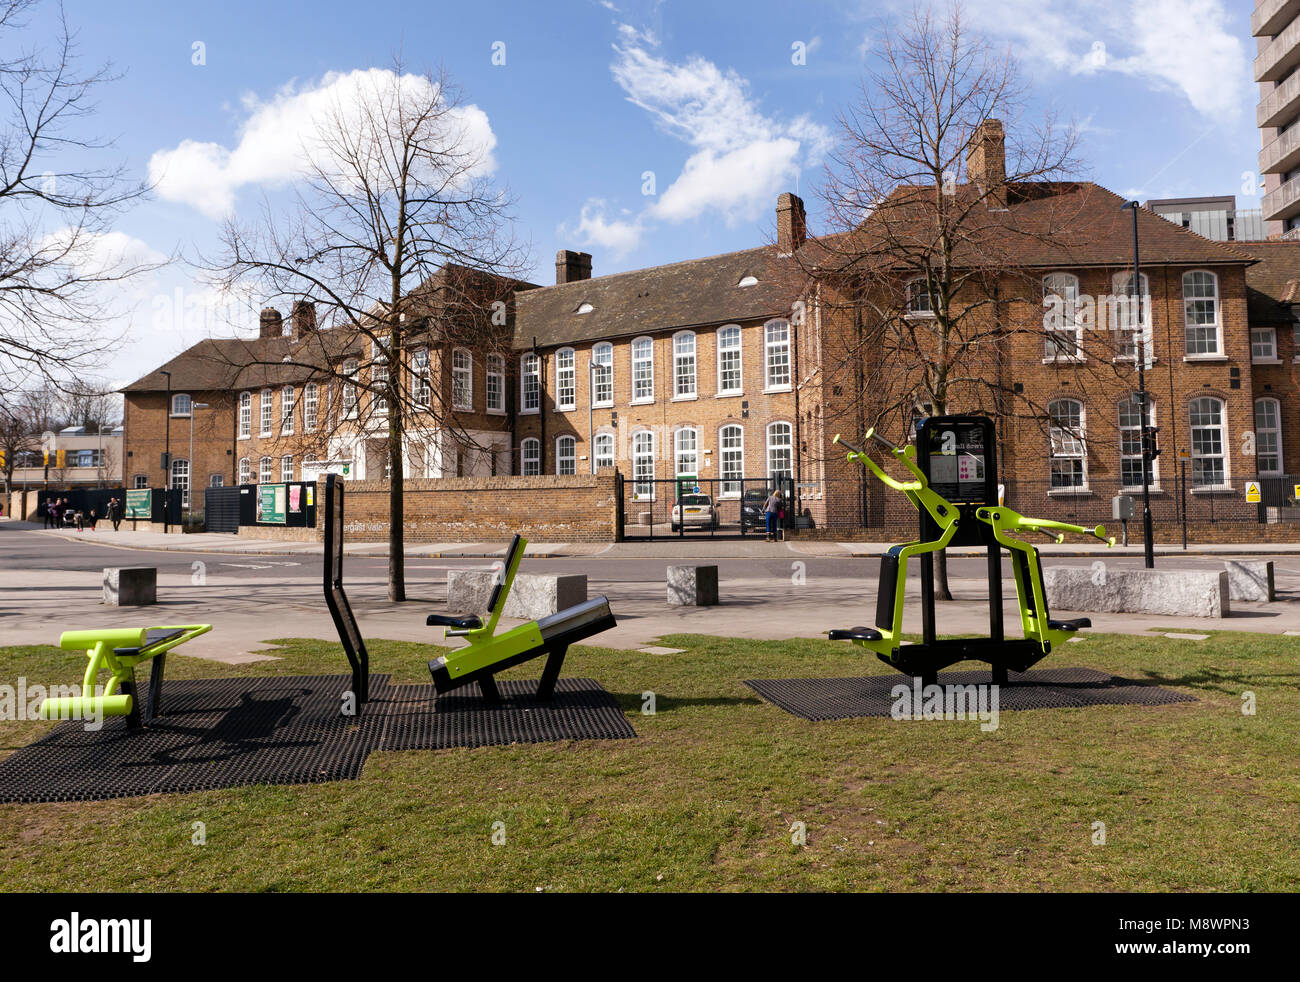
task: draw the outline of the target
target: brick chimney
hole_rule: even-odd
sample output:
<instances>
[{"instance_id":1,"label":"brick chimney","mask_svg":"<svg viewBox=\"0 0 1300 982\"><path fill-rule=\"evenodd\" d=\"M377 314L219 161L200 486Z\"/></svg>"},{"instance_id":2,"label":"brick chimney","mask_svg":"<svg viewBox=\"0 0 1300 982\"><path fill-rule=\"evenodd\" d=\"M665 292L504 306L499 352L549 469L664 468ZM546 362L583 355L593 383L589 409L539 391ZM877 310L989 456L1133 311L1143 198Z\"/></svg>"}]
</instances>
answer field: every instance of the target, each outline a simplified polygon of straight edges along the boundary
<instances>
[{"instance_id":1,"label":"brick chimney","mask_svg":"<svg viewBox=\"0 0 1300 982\"><path fill-rule=\"evenodd\" d=\"M976 186L985 198L985 206L990 209L1005 209L1007 205L1006 179L1005 140L1002 122L995 119L987 119L980 124L973 135L967 149L966 169L968 182Z\"/></svg>"},{"instance_id":2,"label":"brick chimney","mask_svg":"<svg viewBox=\"0 0 1300 982\"><path fill-rule=\"evenodd\" d=\"M782 256L790 256L805 243L807 233L804 201L796 195L788 192L779 195L777 207L777 242L778 254Z\"/></svg>"},{"instance_id":3,"label":"brick chimney","mask_svg":"<svg viewBox=\"0 0 1300 982\"><path fill-rule=\"evenodd\" d=\"M283 323L281 313L274 307L262 308L260 315L259 337L263 338L283 336Z\"/></svg>"},{"instance_id":4,"label":"brick chimney","mask_svg":"<svg viewBox=\"0 0 1300 982\"><path fill-rule=\"evenodd\" d=\"M592 257L589 253L574 252L570 250L559 250L556 256L556 285L591 279Z\"/></svg>"},{"instance_id":5,"label":"brick chimney","mask_svg":"<svg viewBox=\"0 0 1300 982\"><path fill-rule=\"evenodd\" d=\"M313 302L302 300L294 301L292 309L291 318L294 339L300 338L305 334L313 332L317 329L316 310Z\"/></svg>"}]
</instances>

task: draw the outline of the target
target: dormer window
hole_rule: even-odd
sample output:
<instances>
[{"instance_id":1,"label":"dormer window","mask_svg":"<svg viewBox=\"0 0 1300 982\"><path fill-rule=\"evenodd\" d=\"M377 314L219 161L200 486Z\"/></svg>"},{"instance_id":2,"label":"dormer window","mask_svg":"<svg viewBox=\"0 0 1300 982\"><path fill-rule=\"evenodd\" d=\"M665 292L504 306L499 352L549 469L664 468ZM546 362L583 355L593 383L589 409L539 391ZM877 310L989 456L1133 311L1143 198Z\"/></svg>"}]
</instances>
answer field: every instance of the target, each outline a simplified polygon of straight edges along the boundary
<instances>
[{"instance_id":1,"label":"dormer window","mask_svg":"<svg viewBox=\"0 0 1300 982\"><path fill-rule=\"evenodd\" d=\"M747 274L738 281L737 286L741 288L754 286L758 284L758 280L755 276Z\"/></svg>"},{"instance_id":2,"label":"dormer window","mask_svg":"<svg viewBox=\"0 0 1300 982\"><path fill-rule=\"evenodd\" d=\"M578 314L585 314L589 313L594 309L593 305L588 302L583 302L576 308L575 313Z\"/></svg>"}]
</instances>

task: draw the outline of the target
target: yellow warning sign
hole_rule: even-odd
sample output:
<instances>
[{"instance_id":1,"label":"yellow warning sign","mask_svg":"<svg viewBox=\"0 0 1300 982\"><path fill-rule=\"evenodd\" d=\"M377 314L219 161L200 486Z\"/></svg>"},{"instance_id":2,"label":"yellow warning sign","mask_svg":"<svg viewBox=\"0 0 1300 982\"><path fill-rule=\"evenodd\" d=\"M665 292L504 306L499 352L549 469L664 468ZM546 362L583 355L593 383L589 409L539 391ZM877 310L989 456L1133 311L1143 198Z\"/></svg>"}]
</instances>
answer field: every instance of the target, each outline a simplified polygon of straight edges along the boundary
<instances>
[{"instance_id":1,"label":"yellow warning sign","mask_svg":"<svg viewBox=\"0 0 1300 982\"><path fill-rule=\"evenodd\" d=\"M1246 482L1246 499L1248 503L1259 503L1261 500L1260 485L1256 482Z\"/></svg>"}]
</instances>

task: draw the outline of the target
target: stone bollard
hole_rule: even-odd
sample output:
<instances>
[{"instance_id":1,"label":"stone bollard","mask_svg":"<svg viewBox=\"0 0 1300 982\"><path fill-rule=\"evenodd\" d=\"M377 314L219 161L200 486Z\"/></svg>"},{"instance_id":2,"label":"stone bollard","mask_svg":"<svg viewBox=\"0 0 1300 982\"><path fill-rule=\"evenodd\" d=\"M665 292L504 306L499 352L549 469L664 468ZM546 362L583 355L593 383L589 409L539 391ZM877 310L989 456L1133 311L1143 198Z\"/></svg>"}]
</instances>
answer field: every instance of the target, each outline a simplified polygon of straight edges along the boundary
<instances>
[{"instance_id":1,"label":"stone bollard","mask_svg":"<svg viewBox=\"0 0 1300 982\"><path fill-rule=\"evenodd\" d=\"M535 620L585 602L587 598L587 578L585 574L517 574L502 613L504 617ZM494 570L448 570L448 610L453 613L485 613L499 575Z\"/></svg>"},{"instance_id":2,"label":"stone bollard","mask_svg":"<svg viewBox=\"0 0 1300 982\"><path fill-rule=\"evenodd\" d=\"M1274 579L1274 565L1272 561L1235 561L1229 560L1224 563L1228 576L1230 600L1273 602L1275 598Z\"/></svg>"},{"instance_id":3,"label":"stone bollard","mask_svg":"<svg viewBox=\"0 0 1300 982\"><path fill-rule=\"evenodd\" d=\"M695 566L687 565L680 565L667 567L667 604L679 606L712 606L719 604L718 577L718 567L714 565Z\"/></svg>"},{"instance_id":4,"label":"stone bollard","mask_svg":"<svg viewBox=\"0 0 1300 982\"><path fill-rule=\"evenodd\" d=\"M1071 611L1120 612L1171 616L1226 617L1231 614L1227 572L1207 570L1139 569L1108 568L1096 563L1097 568L1086 566L1055 566L1043 568L1044 583L1050 608Z\"/></svg>"},{"instance_id":5,"label":"stone bollard","mask_svg":"<svg viewBox=\"0 0 1300 982\"><path fill-rule=\"evenodd\" d=\"M136 606L151 605L157 603L156 592L157 569L153 567L104 567L103 580L103 604L110 606Z\"/></svg>"}]
</instances>

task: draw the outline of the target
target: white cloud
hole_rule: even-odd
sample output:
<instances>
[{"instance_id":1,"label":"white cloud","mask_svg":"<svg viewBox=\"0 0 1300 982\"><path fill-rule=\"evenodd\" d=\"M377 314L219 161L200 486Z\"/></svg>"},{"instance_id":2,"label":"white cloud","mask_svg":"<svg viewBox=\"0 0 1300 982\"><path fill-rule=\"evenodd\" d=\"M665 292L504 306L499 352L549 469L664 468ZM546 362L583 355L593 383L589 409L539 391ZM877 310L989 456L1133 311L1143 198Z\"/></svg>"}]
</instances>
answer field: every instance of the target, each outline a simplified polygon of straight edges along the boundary
<instances>
[{"instance_id":1,"label":"white cloud","mask_svg":"<svg viewBox=\"0 0 1300 982\"><path fill-rule=\"evenodd\" d=\"M285 187L305 175L309 157L320 159L320 142L316 135L320 120L336 113L345 120L359 121L361 104L369 98L423 98L433 93L428 80L416 75L398 76L390 70L373 68L345 73L329 72L315 85L298 86L291 82L265 102L251 93L241 100L246 117L239 129L237 144L231 149L219 143L182 140L175 148L156 151L149 162L149 175L163 199L189 204L213 219L232 211L239 190L253 185L268 189ZM492 154L496 141L486 114L473 104L458 107L450 119L453 136L477 158L475 173L489 173L495 166Z\"/></svg>"},{"instance_id":2,"label":"white cloud","mask_svg":"<svg viewBox=\"0 0 1300 982\"><path fill-rule=\"evenodd\" d=\"M1250 59L1242 37L1238 37L1221 0L966 0L963 8L972 25L985 34L1012 42L1012 53L1073 74L1116 72L1140 79L1156 89L1177 92L1203 115L1237 117L1252 98Z\"/></svg>"},{"instance_id":3,"label":"white cloud","mask_svg":"<svg viewBox=\"0 0 1300 982\"><path fill-rule=\"evenodd\" d=\"M776 195L793 183L803 167L818 164L831 144L828 130L804 115L784 122L763 114L749 91L749 83L733 70L725 70L697 55L677 64L650 52L625 34L611 71L631 102L650 113L661 129L695 148L681 172L648 211L651 217L671 222L686 221L713 209L729 224L753 220L771 208Z\"/></svg>"},{"instance_id":4,"label":"white cloud","mask_svg":"<svg viewBox=\"0 0 1300 982\"><path fill-rule=\"evenodd\" d=\"M639 220L630 221L607 218L606 203L600 199L593 198L584 203L577 226L572 229L562 224L559 230L561 237L571 238L583 245L592 245L606 249L616 258L620 258L636 248L640 243L643 230Z\"/></svg>"}]
</instances>

